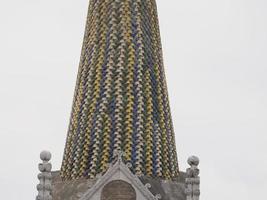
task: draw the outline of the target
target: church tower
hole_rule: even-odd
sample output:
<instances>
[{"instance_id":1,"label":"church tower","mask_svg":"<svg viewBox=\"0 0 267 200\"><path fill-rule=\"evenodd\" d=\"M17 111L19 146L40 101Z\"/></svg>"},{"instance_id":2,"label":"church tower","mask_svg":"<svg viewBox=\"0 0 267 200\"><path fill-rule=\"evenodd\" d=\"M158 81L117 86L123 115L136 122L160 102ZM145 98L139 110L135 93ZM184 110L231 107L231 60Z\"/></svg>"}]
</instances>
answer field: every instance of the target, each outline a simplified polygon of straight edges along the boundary
<instances>
[{"instance_id":1,"label":"church tower","mask_svg":"<svg viewBox=\"0 0 267 200\"><path fill-rule=\"evenodd\" d=\"M93 178L98 174L106 171L109 163L113 162L114 152L121 151L125 152L124 160L133 164L132 172L149 176L167 179L177 177L178 169L173 128L170 111L165 77L163 68L161 44L155 0L91 0L89 10L74 99L61 173L62 179L75 179L83 177Z\"/></svg>"},{"instance_id":2,"label":"church tower","mask_svg":"<svg viewBox=\"0 0 267 200\"><path fill-rule=\"evenodd\" d=\"M164 199L173 199L184 200L189 192L185 190L187 177L185 173L179 172L175 142L175 138L169 104L167 88L163 65L163 60L158 19L155 0L90 0L89 8L81 56L69 126L62 164L60 172L40 171L44 173L51 173L51 177L48 181L51 186L51 198L56 200L65 199L87 200L91 199L108 200ZM51 156L48 152L43 152L41 157L46 167ZM189 164L195 168L192 172L197 169L198 161L197 157L192 157ZM196 177L190 178L198 178L198 172ZM45 180L41 181L45 185Z\"/></svg>"}]
</instances>

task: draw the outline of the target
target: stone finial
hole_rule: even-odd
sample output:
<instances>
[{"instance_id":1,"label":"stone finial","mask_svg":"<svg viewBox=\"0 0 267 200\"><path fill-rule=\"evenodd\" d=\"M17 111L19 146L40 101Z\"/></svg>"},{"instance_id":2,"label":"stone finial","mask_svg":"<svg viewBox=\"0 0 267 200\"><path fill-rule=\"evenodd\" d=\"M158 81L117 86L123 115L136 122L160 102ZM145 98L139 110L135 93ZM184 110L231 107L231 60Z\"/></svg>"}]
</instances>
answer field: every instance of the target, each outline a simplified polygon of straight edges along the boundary
<instances>
[{"instance_id":1,"label":"stone finial","mask_svg":"<svg viewBox=\"0 0 267 200\"><path fill-rule=\"evenodd\" d=\"M190 166L191 167L186 170L187 175L186 182L186 191L187 200L199 200L200 192L200 181L198 165L199 165L199 158L195 156L192 156L188 158L188 161L187 161Z\"/></svg>"},{"instance_id":2,"label":"stone finial","mask_svg":"<svg viewBox=\"0 0 267 200\"><path fill-rule=\"evenodd\" d=\"M125 152L124 152L120 150L115 150L114 152L114 156L117 157L117 161L120 163L123 162L123 156L125 156Z\"/></svg>"},{"instance_id":3,"label":"stone finial","mask_svg":"<svg viewBox=\"0 0 267 200\"><path fill-rule=\"evenodd\" d=\"M187 161L188 163L191 167L187 169L187 173L188 177L193 178L197 178L199 174L199 170L198 168L199 162L199 158L195 156L190 156L192 157L189 157Z\"/></svg>"},{"instance_id":4,"label":"stone finial","mask_svg":"<svg viewBox=\"0 0 267 200\"><path fill-rule=\"evenodd\" d=\"M197 166L199 165L199 158L195 156L190 156L192 157L189 157L187 161L190 166L194 165Z\"/></svg>"},{"instance_id":5,"label":"stone finial","mask_svg":"<svg viewBox=\"0 0 267 200\"><path fill-rule=\"evenodd\" d=\"M52 200L52 194L51 196L52 188L52 173L51 175L52 166L49 162L51 158L51 153L47 151L42 151L40 154L40 158L43 162L39 164L39 171L42 172L38 174L38 178L40 182L37 186L38 194L36 198L36 200Z\"/></svg>"},{"instance_id":6,"label":"stone finial","mask_svg":"<svg viewBox=\"0 0 267 200\"><path fill-rule=\"evenodd\" d=\"M50 152L48 151L42 151L40 154L40 158L42 161L46 161L47 162L51 160L51 156L52 157Z\"/></svg>"}]
</instances>

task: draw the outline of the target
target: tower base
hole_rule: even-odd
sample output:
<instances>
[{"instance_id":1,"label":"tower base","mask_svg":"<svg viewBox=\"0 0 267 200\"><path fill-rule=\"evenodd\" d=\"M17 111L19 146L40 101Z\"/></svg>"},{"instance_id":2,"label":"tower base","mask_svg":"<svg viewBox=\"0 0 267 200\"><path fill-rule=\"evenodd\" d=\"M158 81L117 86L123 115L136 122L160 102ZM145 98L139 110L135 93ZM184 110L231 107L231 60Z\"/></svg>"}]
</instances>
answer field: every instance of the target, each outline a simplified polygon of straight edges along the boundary
<instances>
[{"instance_id":1,"label":"tower base","mask_svg":"<svg viewBox=\"0 0 267 200\"><path fill-rule=\"evenodd\" d=\"M185 188L186 186L185 181L186 177L186 173L180 172L179 177L174 180L165 180L157 178L152 178L143 176L139 177L135 175L130 171L129 167L122 162L118 161L118 162L111 166L110 167L105 174L94 179L86 179L84 178L76 180L68 181L62 181L59 175L59 172L52 172L52 199L55 200L121 200L147 200L145 199L153 200L157 199L166 200L186 200Z\"/></svg>"}]
</instances>

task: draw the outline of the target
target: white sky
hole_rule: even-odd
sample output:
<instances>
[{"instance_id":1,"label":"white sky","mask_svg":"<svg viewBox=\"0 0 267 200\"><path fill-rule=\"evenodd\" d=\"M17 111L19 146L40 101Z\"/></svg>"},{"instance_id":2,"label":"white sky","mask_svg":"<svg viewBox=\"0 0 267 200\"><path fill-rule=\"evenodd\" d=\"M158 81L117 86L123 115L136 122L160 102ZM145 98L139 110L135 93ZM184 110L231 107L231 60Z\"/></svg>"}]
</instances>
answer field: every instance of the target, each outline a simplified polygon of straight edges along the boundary
<instances>
[{"instance_id":1,"label":"white sky","mask_svg":"<svg viewBox=\"0 0 267 200\"><path fill-rule=\"evenodd\" d=\"M193 0L187 1L175 0L157 0L164 53L165 66L178 151L180 169L184 171L187 167L186 159L189 155L194 154L200 157L201 183L201 199L210 200L247 200L264 198L267 188L267 47L267 0ZM63 152L78 66L88 4L88 0L0 0L0 137L0 183L1 199L16 200L34 199L37 193L36 189L39 158L39 152L44 149L50 150L53 154L52 162L55 169L59 169Z\"/></svg>"}]
</instances>

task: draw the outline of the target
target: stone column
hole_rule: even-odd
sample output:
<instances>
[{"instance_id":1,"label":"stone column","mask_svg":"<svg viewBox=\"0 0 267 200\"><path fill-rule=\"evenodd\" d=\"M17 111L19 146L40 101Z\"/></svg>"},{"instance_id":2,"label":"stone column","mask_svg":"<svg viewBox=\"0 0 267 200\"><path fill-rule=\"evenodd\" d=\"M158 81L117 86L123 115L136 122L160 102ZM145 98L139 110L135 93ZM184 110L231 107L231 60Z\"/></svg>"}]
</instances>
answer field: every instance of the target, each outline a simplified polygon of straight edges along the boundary
<instances>
[{"instance_id":1,"label":"stone column","mask_svg":"<svg viewBox=\"0 0 267 200\"><path fill-rule=\"evenodd\" d=\"M36 198L36 200L52 200L52 194L51 196L52 188L52 182L51 184L52 179L51 170L52 170L52 166L49 162L51 158L51 153L47 151L43 151L42 153L41 151L40 157L43 162L39 164L39 171L42 172L38 174L38 178L40 181L40 182L37 186L38 194Z\"/></svg>"},{"instance_id":2,"label":"stone column","mask_svg":"<svg viewBox=\"0 0 267 200\"><path fill-rule=\"evenodd\" d=\"M190 156L187 162L191 167L187 169L186 174L187 172L186 185L186 191L187 200L199 200L200 192L200 181L198 165L199 165L199 158L195 156Z\"/></svg>"}]
</instances>

